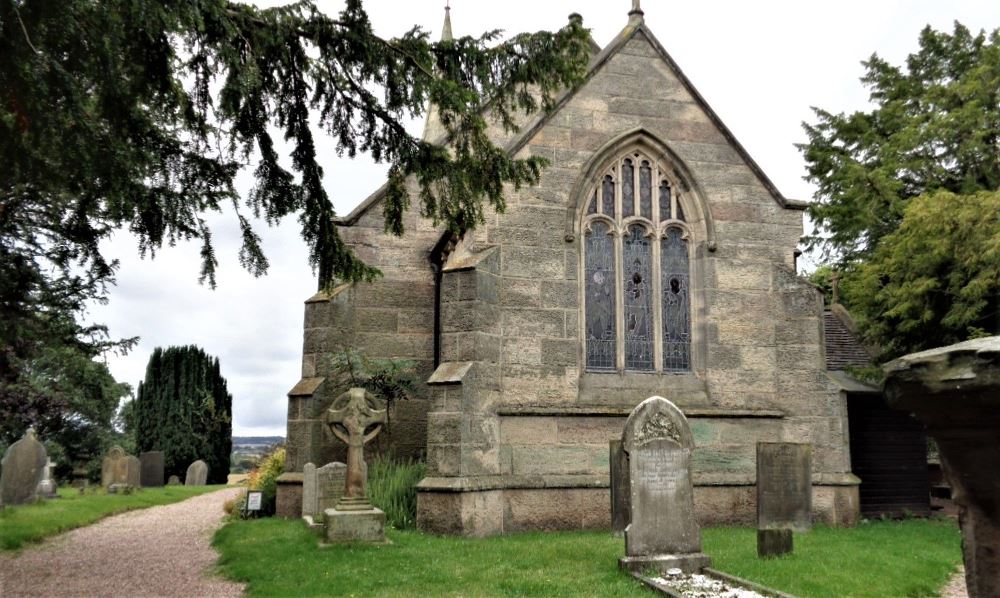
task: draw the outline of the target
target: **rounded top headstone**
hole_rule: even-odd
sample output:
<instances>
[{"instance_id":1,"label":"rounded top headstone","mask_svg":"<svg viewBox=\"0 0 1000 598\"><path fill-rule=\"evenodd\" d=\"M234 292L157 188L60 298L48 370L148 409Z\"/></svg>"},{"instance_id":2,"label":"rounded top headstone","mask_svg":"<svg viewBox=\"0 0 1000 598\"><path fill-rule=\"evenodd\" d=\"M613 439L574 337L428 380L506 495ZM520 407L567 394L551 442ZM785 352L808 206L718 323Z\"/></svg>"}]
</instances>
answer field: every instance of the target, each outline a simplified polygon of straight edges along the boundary
<instances>
[{"instance_id":1,"label":"rounded top headstone","mask_svg":"<svg viewBox=\"0 0 1000 598\"><path fill-rule=\"evenodd\" d=\"M678 448L694 448L694 442L687 419L678 407L664 397L654 396L643 401L633 410L625 424L622 440L624 449L627 453L634 449L653 442L673 444Z\"/></svg>"}]
</instances>

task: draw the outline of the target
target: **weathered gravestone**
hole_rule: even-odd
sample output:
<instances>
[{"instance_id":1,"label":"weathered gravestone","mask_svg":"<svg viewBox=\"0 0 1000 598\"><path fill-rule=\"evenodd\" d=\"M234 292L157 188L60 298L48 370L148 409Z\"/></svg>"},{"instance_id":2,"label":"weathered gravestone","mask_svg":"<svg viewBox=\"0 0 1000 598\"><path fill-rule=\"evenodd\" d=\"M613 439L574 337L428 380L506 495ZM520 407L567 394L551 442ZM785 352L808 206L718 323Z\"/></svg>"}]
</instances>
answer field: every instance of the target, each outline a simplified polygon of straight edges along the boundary
<instances>
[{"instance_id":1,"label":"weathered gravestone","mask_svg":"<svg viewBox=\"0 0 1000 598\"><path fill-rule=\"evenodd\" d=\"M128 465L127 456L124 450L119 446L114 446L108 452L102 461L102 469L101 484L105 489L113 491L112 486L116 488L128 485Z\"/></svg>"},{"instance_id":2,"label":"weathered gravestone","mask_svg":"<svg viewBox=\"0 0 1000 598\"><path fill-rule=\"evenodd\" d=\"M951 486L954 501L958 507L968 596L972 598L1000 598L1000 460L1000 337L994 336L904 356L885 365L884 392L890 407L914 413L937 443L943 470Z\"/></svg>"},{"instance_id":3,"label":"weathered gravestone","mask_svg":"<svg viewBox=\"0 0 1000 598\"><path fill-rule=\"evenodd\" d=\"M126 484L132 488L137 488L141 487L141 464L140 459L132 455L128 455L125 459L126 467Z\"/></svg>"},{"instance_id":4,"label":"weathered gravestone","mask_svg":"<svg viewBox=\"0 0 1000 598\"><path fill-rule=\"evenodd\" d=\"M628 459L622 447L621 439L609 441L610 481L611 509L611 516L612 532L617 535L623 535L630 519L630 497Z\"/></svg>"},{"instance_id":5,"label":"weathered gravestone","mask_svg":"<svg viewBox=\"0 0 1000 598\"><path fill-rule=\"evenodd\" d=\"M55 466L54 462L47 458L43 471L42 479L38 486L38 494L44 498L51 499L58 498L57 486L56 482L52 476L52 471Z\"/></svg>"},{"instance_id":6,"label":"weathered gravestone","mask_svg":"<svg viewBox=\"0 0 1000 598\"><path fill-rule=\"evenodd\" d=\"M312 519L319 513L318 508L318 482L316 474L316 467L312 462L304 464L302 473L303 477L302 490L302 517Z\"/></svg>"},{"instance_id":7,"label":"weathered gravestone","mask_svg":"<svg viewBox=\"0 0 1000 598\"><path fill-rule=\"evenodd\" d=\"M160 451L141 452L139 458L141 464L140 479L141 486L146 487L160 487L164 486L165 464L164 452Z\"/></svg>"},{"instance_id":8,"label":"weathered gravestone","mask_svg":"<svg viewBox=\"0 0 1000 598\"><path fill-rule=\"evenodd\" d=\"M177 475L171 475L168 480L167 484L168 486L172 486L181 485L181 481Z\"/></svg>"},{"instance_id":9,"label":"weathered gravestone","mask_svg":"<svg viewBox=\"0 0 1000 598\"><path fill-rule=\"evenodd\" d=\"M190 464L187 470L185 478L185 486L203 486L207 484L208 466L203 460L197 460Z\"/></svg>"},{"instance_id":10,"label":"weathered gravestone","mask_svg":"<svg viewBox=\"0 0 1000 598\"><path fill-rule=\"evenodd\" d=\"M352 388L334 400L326 415L326 421L334 435L348 445L347 463L344 494L334 507L325 511L326 529L326 539L331 542L357 541L372 542L384 542L385 513L371 505L366 494L367 472L363 453L364 445L378 435L387 420L386 411L376 397L362 388Z\"/></svg>"},{"instance_id":11,"label":"weathered gravestone","mask_svg":"<svg viewBox=\"0 0 1000 598\"><path fill-rule=\"evenodd\" d=\"M0 463L0 505L11 506L35 502L38 498L38 487L42 479L48 458L43 444L37 440L34 428L29 428L23 437L8 447Z\"/></svg>"},{"instance_id":12,"label":"weathered gravestone","mask_svg":"<svg viewBox=\"0 0 1000 598\"><path fill-rule=\"evenodd\" d=\"M770 557L793 552L793 530L803 532L811 529L811 445L796 443L769 443L759 442L757 446L756 488L757 492L757 548L759 557Z\"/></svg>"},{"instance_id":13,"label":"weathered gravestone","mask_svg":"<svg viewBox=\"0 0 1000 598\"><path fill-rule=\"evenodd\" d=\"M322 467L318 468L311 464L306 464L303 469L303 516L315 517L324 514L326 509L333 508L344 494L347 467L345 463L331 462Z\"/></svg>"},{"instance_id":14,"label":"weathered gravestone","mask_svg":"<svg viewBox=\"0 0 1000 598\"><path fill-rule=\"evenodd\" d=\"M623 449L628 454L631 519L625 531L626 556L619 560L620 568L641 573L651 569L664 573L669 569L678 568L687 573L696 573L710 564L710 558L701 552L700 531L694 515L693 489L690 468L693 439L686 417L673 403L664 398L654 396L640 403L631 413L625 425L622 441Z\"/></svg>"}]
</instances>

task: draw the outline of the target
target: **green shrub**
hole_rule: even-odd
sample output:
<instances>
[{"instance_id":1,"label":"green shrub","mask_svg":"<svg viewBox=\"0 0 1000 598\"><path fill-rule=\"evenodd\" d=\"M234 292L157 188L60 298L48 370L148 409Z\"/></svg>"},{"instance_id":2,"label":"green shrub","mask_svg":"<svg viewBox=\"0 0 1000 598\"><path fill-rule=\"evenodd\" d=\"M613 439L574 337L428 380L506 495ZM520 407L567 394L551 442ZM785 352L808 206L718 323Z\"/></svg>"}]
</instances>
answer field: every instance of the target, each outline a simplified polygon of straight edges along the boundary
<instances>
[{"instance_id":1,"label":"green shrub","mask_svg":"<svg viewBox=\"0 0 1000 598\"><path fill-rule=\"evenodd\" d=\"M416 519L416 485L425 476L426 468L424 463L410 459L403 461L395 461L381 454L369 465L367 491L369 498L374 505L385 512L388 524L397 529L406 529L415 527Z\"/></svg>"},{"instance_id":2,"label":"green shrub","mask_svg":"<svg viewBox=\"0 0 1000 598\"><path fill-rule=\"evenodd\" d=\"M258 491L262 492L261 510L255 513L256 516L269 516L274 515L276 508L276 501L277 479L284 471L285 457L285 451L284 447L279 447L261 460L259 466L250 473L247 479L248 491ZM242 518L247 518L252 514L246 511L247 491L243 491L235 500L231 510L226 511Z\"/></svg>"}]
</instances>

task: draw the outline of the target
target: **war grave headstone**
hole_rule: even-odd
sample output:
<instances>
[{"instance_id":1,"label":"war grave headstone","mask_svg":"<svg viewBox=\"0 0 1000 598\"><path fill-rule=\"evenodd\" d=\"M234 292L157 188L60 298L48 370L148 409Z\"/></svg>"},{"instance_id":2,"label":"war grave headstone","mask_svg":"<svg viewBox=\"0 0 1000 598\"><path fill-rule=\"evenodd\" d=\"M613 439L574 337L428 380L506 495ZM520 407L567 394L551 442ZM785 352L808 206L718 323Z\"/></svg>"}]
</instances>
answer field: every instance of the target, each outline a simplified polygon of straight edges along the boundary
<instances>
[{"instance_id":1,"label":"war grave headstone","mask_svg":"<svg viewBox=\"0 0 1000 598\"><path fill-rule=\"evenodd\" d=\"M208 466L203 460L196 460L190 464L186 472L185 480L184 484L187 486L203 486L207 484Z\"/></svg>"},{"instance_id":2,"label":"war grave headstone","mask_svg":"<svg viewBox=\"0 0 1000 598\"><path fill-rule=\"evenodd\" d=\"M108 452L102 461L102 468L101 485L107 490L112 493L129 486L129 467L128 456L120 446L114 446Z\"/></svg>"},{"instance_id":3,"label":"war grave headstone","mask_svg":"<svg viewBox=\"0 0 1000 598\"><path fill-rule=\"evenodd\" d=\"M364 446L378 435L387 421L387 412L376 397L362 388L353 388L336 398L326 413L326 421L334 435L348 445L344 493L333 508L325 509L326 539L330 542L361 541L366 542L385 542L384 529L386 517L384 512L370 504L366 494L367 470L364 459Z\"/></svg>"},{"instance_id":4,"label":"war grave headstone","mask_svg":"<svg viewBox=\"0 0 1000 598\"><path fill-rule=\"evenodd\" d=\"M167 484L168 486L172 486L181 485L181 481L177 475L171 475L168 480Z\"/></svg>"},{"instance_id":5,"label":"war grave headstone","mask_svg":"<svg viewBox=\"0 0 1000 598\"><path fill-rule=\"evenodd\" d=\"M45 468L48 458L44 445L38 440L34 428L29 428L23 437L8 447L0 461L0 505L11 506L32 503L38 500L38 487L43 478Z\"/></svg>"},{"instance_id":6,"label":"war grave headstone","mask_svg":"<svg viewBox=\"0 0 1000 598\"><path fill-rule=\"evenodd\" d=\"M139 458L141 464L140 479L141 486L146 487L162 487L164 484L165 459L163 451L150 451L140 453Z\"/></svg>"},{"instance_id":7,"label":"war grave headstone","mask_svg":"<svg viewBox=\"0 0 1000 598\"><path fill-rule=\"evenodd\" d=\"M55 466L51 459L47 458L43 471L42 479L38 486L38 494L42 497L48 499L58 498L57 485L56 481L52 476L52 472Z\"/></svg>"},{"instance_id":8,"label":"war grave headstone","mask_svg":"<svg viewBox=\"0 0 1000 598\"><path fill-rule=\"evenodd\" d=\"M941 348L907 355L885 365L884 392L890 407L911 412L925 425L928 435L934 438L938 446L943 470L951 486L953 499L958 508L968 598L1000 598L1000 477L997 473L1000 469L1000 335L972 340Z\"/></svg>"},{"instance_id":9,"label":"war grave headstone","mask_svg":"<svg viewBox=\"0 0 1000 598\"><path fill-rule=\"evenodd\" d=\"M701 551L700 529L695 519L691 471L691 454L694 444L689 425L683 413L668 399L653 396L640 403L631 413L625 425L622 440L623 450L628 455L631 519L625 530L626 555L618 561L621 568L638 573L653 569L662 573L675 568L685 573L697 573L710 564L710 558Z\"/></svg>"},{"instance_id":10,"label":"war grave headstone","mask_svg":"<svg viewBox=\"0 0 1000 598\"><path fill-rule=\"evenodd\" d=\"M793 531L805 532L811 528L811 445L800 443L776 443L758 442L757 447L756 479L757 499L757 551L759 557L770 557L790 553L793 549Z\"/></svg>"},{"instance_id":11,"label":"war grave headstone","mask_svg":"<svg viewBox=\"0 0 1000 598\"><path fill-rule=\"evenodd\" d=\"M609 441L610 483L612 532L616 535L623 535L630 519L630 499L628 459L622 447L622 443L620 439Z\"/></svg>"}]
</instances>

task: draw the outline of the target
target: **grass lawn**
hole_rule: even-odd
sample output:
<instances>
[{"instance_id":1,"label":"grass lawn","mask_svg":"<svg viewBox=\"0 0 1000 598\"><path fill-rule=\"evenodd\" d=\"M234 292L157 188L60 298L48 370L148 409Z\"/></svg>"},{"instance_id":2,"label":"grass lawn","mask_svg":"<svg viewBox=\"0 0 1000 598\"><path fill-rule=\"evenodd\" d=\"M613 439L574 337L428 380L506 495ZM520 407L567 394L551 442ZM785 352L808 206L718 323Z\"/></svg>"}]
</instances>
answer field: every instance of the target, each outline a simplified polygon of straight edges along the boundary
<instances>
[{"instance_id":1,"label":"grass lawn","mask_svg":"<svg viewBox=\"0 0 1000 598\"><path fill-rule=\"evenodd\" d=\"M221 554L220 569L228 578L247 583L250 596L373 596L651 596L650 592L617 569L617 558L623 554L623 540L602 532L527 533L486 539L441 538L412 531L387 531L393 545L317 547L317 539L301 522L272 519L232 522L218 531L213 542ZM704 550L712 556L716 568L802 596L877 597L934 596L960 561L959 534L953 522L910 520L901 522L871 522L850 530L818 527L808 534L795 534L795 555L780 559L757 561L754 529L715 528L703 530Z\"/></svg>"},{"instance_id":2,"label":"grass lawn","mask_svg":"<svg viewBox=\"0 0 1000 598\"><path fill-rule=\"evenodd\" d=\"M0 550L16 550L28 543L37 542L47 537L90 524L107 516L131 510L178 502L194 496L226 487L221 485L196 487L170 486L159 488L145 488L131 494L107 494L100 490L82 495L74 488L59 488L60 499L45 500L35 504L10 507L0 510Z\"/></svg>"}]
</instances>

